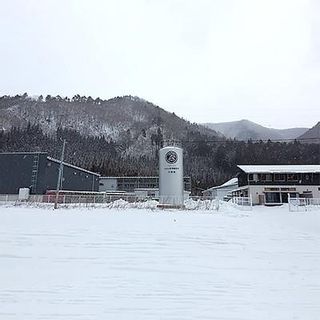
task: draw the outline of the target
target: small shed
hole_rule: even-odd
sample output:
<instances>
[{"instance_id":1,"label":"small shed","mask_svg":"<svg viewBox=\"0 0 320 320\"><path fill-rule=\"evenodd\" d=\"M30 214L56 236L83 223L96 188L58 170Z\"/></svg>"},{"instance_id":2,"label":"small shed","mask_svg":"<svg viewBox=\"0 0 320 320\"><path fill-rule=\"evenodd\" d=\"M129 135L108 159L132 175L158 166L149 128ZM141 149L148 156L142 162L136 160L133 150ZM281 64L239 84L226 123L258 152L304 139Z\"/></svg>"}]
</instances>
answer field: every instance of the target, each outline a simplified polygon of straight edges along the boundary
<instances>
[{"instance_id":1,"label":"small shed","mask_svg":"<svg viewBox=\"0 0 320 320\"><path fill-rule=\"evenodd\" d=\"M232 178L223 184L219 186L215 186L203 191L203 195L207 197L209 197L213 199L217 199L222 200L230 195L231 195L231 191L232 191L237 188L238 188L238 178Z\"/></svg>"}]
</instances>

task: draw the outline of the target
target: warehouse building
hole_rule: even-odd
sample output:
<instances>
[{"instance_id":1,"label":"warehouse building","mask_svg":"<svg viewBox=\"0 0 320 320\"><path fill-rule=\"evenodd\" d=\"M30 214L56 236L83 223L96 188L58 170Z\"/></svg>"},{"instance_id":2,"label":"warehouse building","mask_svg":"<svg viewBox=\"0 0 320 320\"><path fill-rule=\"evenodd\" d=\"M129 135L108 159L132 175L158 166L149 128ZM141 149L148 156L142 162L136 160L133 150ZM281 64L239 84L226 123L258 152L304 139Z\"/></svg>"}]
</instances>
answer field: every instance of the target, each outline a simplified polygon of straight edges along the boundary
<instances>
[{"instance_id":1,"label":"warehouse building","mask_svg":"<svg viewBox=\"0 0 320 320\"><path fill-rule=\"evenodd\" d=\"M277 205L288 202L288 197L295 198L320 198L320 165L239 165L238 167L240 170L238 177L239 187L231 192L233 196L248 197L252 197L252 203L254 204Z\"/></svg>"},{"instance_id":2,"label":"warehouse building","mask_svg":"<svg viewBox=\"0 0 320 320\"><path fill-rule=\"evenodd\" d=\"M100 177L99 191L104 192L127 192L131 193L136 191L145 189L146 190L159 190L159 176L137 176L131 177L125 176L127 177ZM191 177L184 177L184 190L191 193Z\"/></svg>"},{"instance_id":3,"label":"warehouse building","mask_svg":"<svg viewBox=\"0 0 320 320\"><path fill-rule=\"evenodd\" d=\"M18 194L20 188L29 188L31 194L44 194L48 190L52 190L56 189L57 184L60 161L50 157L44 152L15 152L13 153L0 153L0 194ZM99 174L92 172L65 162L63 162L63 177L61 183L61 190L86 191L99 191Z\"/></svg>"}]
</instances>

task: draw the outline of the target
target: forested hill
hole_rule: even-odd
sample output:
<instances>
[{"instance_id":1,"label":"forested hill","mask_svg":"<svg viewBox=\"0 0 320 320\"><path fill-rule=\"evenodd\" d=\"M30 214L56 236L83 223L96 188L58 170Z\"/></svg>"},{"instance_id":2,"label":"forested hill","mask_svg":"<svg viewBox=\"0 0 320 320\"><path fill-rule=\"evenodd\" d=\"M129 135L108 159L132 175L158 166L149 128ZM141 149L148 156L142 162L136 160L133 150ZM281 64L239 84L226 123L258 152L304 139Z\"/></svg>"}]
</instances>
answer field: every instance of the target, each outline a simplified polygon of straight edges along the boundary
<instances>
[{"instance_id":1,"label":"forested hill","mask_svg":"<svg viewBox=\"0 0 320 320\"><path fill-rule=\"evenodd\" d=\"M51 96L32 98L25 95L12 97L6 96L0 98L0 128L7 130L13 127L25 128L28 124L37 125L45 134L54 135L58 128L74 130L84 136L104 137L108 141L114 141L128 147L126 152L133 156L143 154L147 156L153 153L152 145L159 144L160 140L173 138L182 140L188 139L190 135L202 135L210 137L217 137L216 132L203 126L191 123L149 102L137 97L127 96L114 98L109 100L95 99L78 95L71 98L53 97Z\"/></svg>"},{"instance_id":2,"label":"forested hill","mask_svg":"<svg viewBox=\"0 0 320 320\"><path fill-rule=\"evenodd\" d=\"M157 152L166 138L174 138L182 140L184 151L185 175L191 175L194 193L211 186L219 184L234 176L237 172L236 164L317 164L320 160L319 147L315 144L302 144L298 142L287 143L259 142L241 142L218 137L214 131L188 122L150 103L138 98L129 97L120 97L105 101L77 96L70 100L57 97L38 98L34 100L25 95L21 96L0 98L0 145L0 152L25 151L47 151L50 156L58 157L61 151L62 139L67 139L66 156L66 161L105 175L156 175L158 171L158 161Z\"/></svg>"}]
</instances>

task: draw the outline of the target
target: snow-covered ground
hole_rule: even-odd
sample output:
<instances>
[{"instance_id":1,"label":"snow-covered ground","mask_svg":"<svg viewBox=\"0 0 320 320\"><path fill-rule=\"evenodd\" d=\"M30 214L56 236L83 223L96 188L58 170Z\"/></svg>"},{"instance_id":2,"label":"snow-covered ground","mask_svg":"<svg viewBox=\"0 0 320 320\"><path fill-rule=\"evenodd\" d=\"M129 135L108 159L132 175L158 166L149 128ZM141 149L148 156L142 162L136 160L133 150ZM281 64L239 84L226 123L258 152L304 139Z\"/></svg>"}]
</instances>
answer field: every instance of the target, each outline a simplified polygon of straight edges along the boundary
<instances>
[{"instance_id":1,"label":"snow-covered ground","mask_svg":"<svg viewBox=\"0 0 320 320\"><path fill-rule=\"evenodd\" d=\"M0 211L0 319L30 320L41 319L117 320L146 319L150 320L169 319L227 319L282 320L291 319L318 320L320 316L320 211L289 213L287 207L276 208L254 207L252 212L243 212L230 208L219 211L169 211L138 209L62 209L54 211L45 208L9 207L1 206Z\"/></svg>"}]
</instances>

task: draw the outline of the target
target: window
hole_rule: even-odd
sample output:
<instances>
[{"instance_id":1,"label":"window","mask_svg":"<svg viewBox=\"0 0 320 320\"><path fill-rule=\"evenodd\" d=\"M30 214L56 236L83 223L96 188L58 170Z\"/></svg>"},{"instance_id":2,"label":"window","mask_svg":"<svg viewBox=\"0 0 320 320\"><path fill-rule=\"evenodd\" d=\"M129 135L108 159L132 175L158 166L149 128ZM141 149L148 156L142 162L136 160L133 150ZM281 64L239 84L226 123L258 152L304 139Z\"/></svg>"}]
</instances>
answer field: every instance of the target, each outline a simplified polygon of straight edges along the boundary
<instances>
[{"instance_id":1,"label":"window","mask_svg":"<svg viewBox=\"0 0 320 320\"><path fill-rule=\"evenodd\" d=\"M266 181L272 181L272 175L270 174L266 174Z\"/></svg>"},{"instance_id":2,"label":"window","mask_svg":"<svg viewBox=\"0 0 320 320\"><path fill-rule=\"evenodd\" d=\"M272 181L272 177L271 174L259 174L258 177L259 181Z\"/></svg>"},{"instance_id":3,"label":"window","mask_svg":"<svg viewBox=\"0 0 320 320\"><path fill-rule=\"evenodd\" d=\"M287 192L290 191L288 192L292 191L296 191L296 188L281 188L281 191L285 191Z\"/></svg>"},{"instance_id":4,"label":"window","mask_svg":"<svg viewBox=\"0 0 320 320\"><path fill-rule=\"evenodd\" d=\"M248 180L251 181L258 181L258 174L249 174L248 176Z\"/></svg>"},{"instance_id":5,"label":"window","mask_svg":"<svg viewBox=\"0 0 320 320\"><path fill-rule=\"evenodd\" d=\"M281 189L277 188L264 188L265 191L278 191Z\"/></svg>"},{"instance_id":6,"label":"window","mask_svg":"<svg viewBox=\"0 0 320 320\"><path fill-rule=\"evenodd\" d=\"M290 198L298 198L299 196L299 194L297 193L290 192L289 195L290 193Z\"/></svg>"},{"instance_id":7,"label":"window","mask_svg":"<svg viewBox=\"0 0 320 320\"><path fill-rule=\"evenodd\" d=\"M312 181L312 175L308 173L306 174L304 174L303 177L305 180L305 181L310 182Z\"/></svg>"},{"instance_id":8,"label":"window","mask_svg":"<svg viewBox=\"0 0 320 320\"><path fill-rule=\"evenodd\" d=\"M274 178L276 182L277 181L285 181L285 174L275 174Z\"/></svg>"},{"instance_id":9,"label":"window","mask_svg":"<svg viewBox=\"0 0 320 320\"><path fill-rule=\"evenodd\" d=\"M313 196L312 191L303 191L303 194L300 196L303 198L313 198Z\"/></svg>"},{"instance_id":10,"label":"window","mask_svg":"<svg viewBox=\"0 0 320 320\"><path fill-rule=\"evenodd\" d=\"M280 203L280 193L276 192L266 192L265 195L265 199L267 204Z\"/></svg>"},{"instance_id":11,"label":"window","mask_svg":"<svg viewBox=\"0 0 320 320\"><path fill-rule=\"evenodd\" d=\"M288 174L287 176L287 180L290 181L298 181L299 179L299 178L298 174Z\"/></svg>"}]
</instances>

